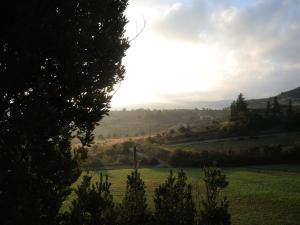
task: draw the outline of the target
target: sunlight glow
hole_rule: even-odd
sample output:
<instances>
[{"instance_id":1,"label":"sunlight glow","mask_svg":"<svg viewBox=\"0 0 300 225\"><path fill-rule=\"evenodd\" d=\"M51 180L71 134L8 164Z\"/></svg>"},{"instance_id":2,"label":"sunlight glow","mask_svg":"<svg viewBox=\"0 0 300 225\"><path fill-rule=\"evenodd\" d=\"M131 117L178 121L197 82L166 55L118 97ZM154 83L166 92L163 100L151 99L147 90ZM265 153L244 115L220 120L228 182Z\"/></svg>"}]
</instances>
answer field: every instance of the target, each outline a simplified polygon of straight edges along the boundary
<instances>
[{"instance_id":1,"label":"sunlight glow","mask_svg":"<svg viewBox=\"0 0 300 225\"><path fill-rule=\"evenodd\" d=\"M126 71L125 78L117 92L114 96L111 104L113 108L127 107L142 104L146 107L148 103L166 103L184 98L193 101L212 101L228 99L232 99L241 91L249 97L259 97L270 96L285 88L283 84L290 89L299 81L298 72L299 68L298 63L293 56L299 56L297 37L300 32L300 26L298 22L298 11L288 5L269 1L250 1L246 4L241 1L234 1L230 4L219 2L212 5L210 1L160 0L143 1L139 0L132 0L127 11L127 15L129 22L126 28L126 35L131 39L142 29L145 19L146 23L145 29L137 38L133 40L124 60ZM264 11L261 9L268 9L272 5L274 11ZM253 89L261 88L254 93ZM295 21L290 23L289 19Z\"/></svg>"}]
</instances>

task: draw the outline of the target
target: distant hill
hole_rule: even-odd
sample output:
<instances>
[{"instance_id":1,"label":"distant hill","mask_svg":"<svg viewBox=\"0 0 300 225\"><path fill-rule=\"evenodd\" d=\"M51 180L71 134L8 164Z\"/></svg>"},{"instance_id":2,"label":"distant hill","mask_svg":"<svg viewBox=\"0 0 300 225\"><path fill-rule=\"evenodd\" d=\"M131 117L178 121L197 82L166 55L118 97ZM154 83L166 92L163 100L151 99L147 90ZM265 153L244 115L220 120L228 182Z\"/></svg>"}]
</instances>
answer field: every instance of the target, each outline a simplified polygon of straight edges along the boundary
<instances>
[{"instance_id":1,"label":"distant hill","mask_svg":"<svg viewBox=\"0 0 300 225\"><path fill-rule=\"evenodd\" d=\"M215 109L220 109L218 110L225 108L229 106L233 100L219 100L217 101L178 101L177 103L169 102L164 103L156 102L149 103L145 104L139 104L123 107L114 107L113 110L121 110L125 108L129 110L140 109L153 109L159 110L180 109L193 109L197 108L200 109L204 108Z\"/></svg>"},{"instance_id":2,"label":"distant hill","mask_svg":"<svg viewBox=\"0 0 300 225\"><path fill-rule=\"evenodd\" d=\"M192 126L205 127L209 125L214 120L223 121L229 118L230 114L229 108L233 100L223 100L221 101L202 101L180 102L176 104L169 103L169 104L156 103L144 105L137 105L134 107L127 107L127 109L115 110L110 111L109 116L107 116L100 122L101 126L98 126L95 130L95 136L99 138L104 137L136 136L139 135L149 135L161 132L178 125L179 124L188 124ZM294 106L299 106L296 108L300 108L300 87L297 88L289 91L283 92L276 96L281 104L286 106L291 99ZM249 108L265 109L268 101L272 102L275 96L267 98L248 100ZM207 118L211 117L214 119L207 120ZM143 106L146 109L142 109Z\"/></svg>"},{"instance_id":3,"label":"distant hill","mask_svg":"<svg viewBox=\"0 0 300 225\"><path fill-rule=\"evenodd\" d=\"M256 99L252 99L247 101L249 106L249 108L265 108L267 104L268 101L272 102L274 98L275 97L277 97L280 104L285 105L286 105L290 102L288 101L291 100L294 106L300 106L300 87L298 87L298 88L284 92L281 93L276 96L274 96L268 98Z\"/></svg>"},{"instance_id":4,"label":"distant hill","mask_svg":"<svg viewBox=\"0 0 300 225\"><path fill-rule=\"evenodd\" d=\"M96 137L101 138L101 136L106 137L136 136L141 135L149 135L158 133L177 126L178 125L188 125L200 127L205 127L211 124L213 120L224 121L229 117L229 110L193 109L184 109L162 110L136 109L137 110L132 110L110 111L109 116L106 116L100 123L101 125L96 128L94 132Z\"/></svg>"}]
</instances>

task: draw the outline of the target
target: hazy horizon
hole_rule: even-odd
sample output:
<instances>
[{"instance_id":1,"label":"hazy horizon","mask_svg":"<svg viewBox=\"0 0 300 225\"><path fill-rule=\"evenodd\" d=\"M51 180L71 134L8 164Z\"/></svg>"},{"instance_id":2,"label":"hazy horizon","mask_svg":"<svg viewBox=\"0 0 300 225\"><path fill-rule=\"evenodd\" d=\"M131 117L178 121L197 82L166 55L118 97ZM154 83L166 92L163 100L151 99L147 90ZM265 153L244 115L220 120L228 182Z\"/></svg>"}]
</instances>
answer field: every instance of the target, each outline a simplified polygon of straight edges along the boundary
<instances>
[{"instance_id":1,"label":"hazy horizon","mask_svg":"<svg viewBox=\"0 0 300 225\"><path fill-rule=\"evenodd\" d=\"M112 108L128 107L157 104L168 105L183 105L188 102L203 101L217 101L234 99L238 93L243 92L248 99L270 97L299 86L300 82L300 45L298 39L300 35L300 2L292 0L272 1L251 1L229 0L222 1L172 0L131 0L127 12L128 22L126 35L131 38L143 28L145 18L146 26L141 35L133 41L124 61L127 71L124 80L120 86L116 86L117 91L112 101Z\"/></svg>"}]
</instances>

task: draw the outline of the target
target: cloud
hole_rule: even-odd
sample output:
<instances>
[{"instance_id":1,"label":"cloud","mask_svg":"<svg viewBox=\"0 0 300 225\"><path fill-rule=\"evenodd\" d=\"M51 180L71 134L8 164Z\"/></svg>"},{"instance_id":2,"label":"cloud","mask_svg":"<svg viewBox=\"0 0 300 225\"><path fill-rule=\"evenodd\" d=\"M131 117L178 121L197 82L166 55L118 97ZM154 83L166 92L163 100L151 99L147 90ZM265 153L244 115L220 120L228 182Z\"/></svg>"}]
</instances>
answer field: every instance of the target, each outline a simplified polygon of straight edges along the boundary
<instances>
[{"instance_id":1,"label":"cloud","mask_svg":"<svg viewBox=\"0 0 300 225\"><path fill-rule=\"evenodd\" d=\"M194 1L188 4L180 2L174 3L170 5L168 9L164 12L163 16L156 22L155 27L156 32L164 36L169 39L174 39L195 40L199 39L200 35L201 35L200 31L202 30L209 24L208 19L208 15L207 6L205 1Z\"/></svg>"},{"instance_id":2,"label":"cloud","mask_svg":"<svg viewBox=\"0 0 300 225\"><path fill-rule=\"evenodd\" d=\"M132 46L128 53L127 63L128 81L123 87L124 92L120 92L120 96L136 96L134 91L138 86L140 90L140 102L146 99L154 100L175 101L184 96L189 99L209 100L232 99L240 92L251 98L264 97L278 93L282 91L294 88L300 85L300 0L294 0L199 0L132 0L130 10L135 18L145 15L147 22L146 30ZM135 33L135 24L133 24L133 33Z\"/></svg>"},{"instance_id":3,"label":"cloud","mask_svg":"<svg viewBox=\"0 0 300 225\"><path fill-rule=\"evenodd\" d=\"M285 0L279 1L266 0L262 1L252 1L252 4L240 6L236 1L213 1L212 5L205 1L192 1L188 4L181 3L172 5L161 19L156 24L158 34L172 39L176 39L184 42L193 41L200 43L204 42L211 45L217 45L226 52L232 52L237 61L237 65L234 71L223 80L224 88L228 85L231 90L240 88L250 93L254 87L261 87L260 93L277 91L281 88L291 87L300 84L300 44L299 40L300 34L300 1L294 0ZM234 85L227 84L235 80ZM248 84L251 88L246 88Z\"/></svg>"}]
</instances>

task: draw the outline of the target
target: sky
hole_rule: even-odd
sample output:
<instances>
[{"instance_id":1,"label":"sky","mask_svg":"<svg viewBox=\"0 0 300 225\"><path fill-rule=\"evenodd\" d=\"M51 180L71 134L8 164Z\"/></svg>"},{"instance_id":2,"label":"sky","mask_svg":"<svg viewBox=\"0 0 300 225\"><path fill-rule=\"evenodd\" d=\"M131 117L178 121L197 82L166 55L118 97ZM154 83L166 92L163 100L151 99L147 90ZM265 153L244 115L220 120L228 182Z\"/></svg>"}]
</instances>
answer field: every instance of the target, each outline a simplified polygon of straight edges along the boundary
<instances>
[{"instance_id":1,"label":"sky","mask_svg":"<svg viewBox=\"0 0 300 225\"><path fill-rule=\"evenodd\" d=\"M215 101L227 99L235 99L240 91L248 98L257 98L268 97L300 86L300 0L130 0L126 13L129 22L126 27L126 36L131 40L131 46L123 62L126 68L125 79L115 87L116 91L111 104L113 108L141 106L146 107L154 103L167 104L201 101ZM135 35L146 25L141 34L134 40Z\"/></svg>"}]
</instances>

